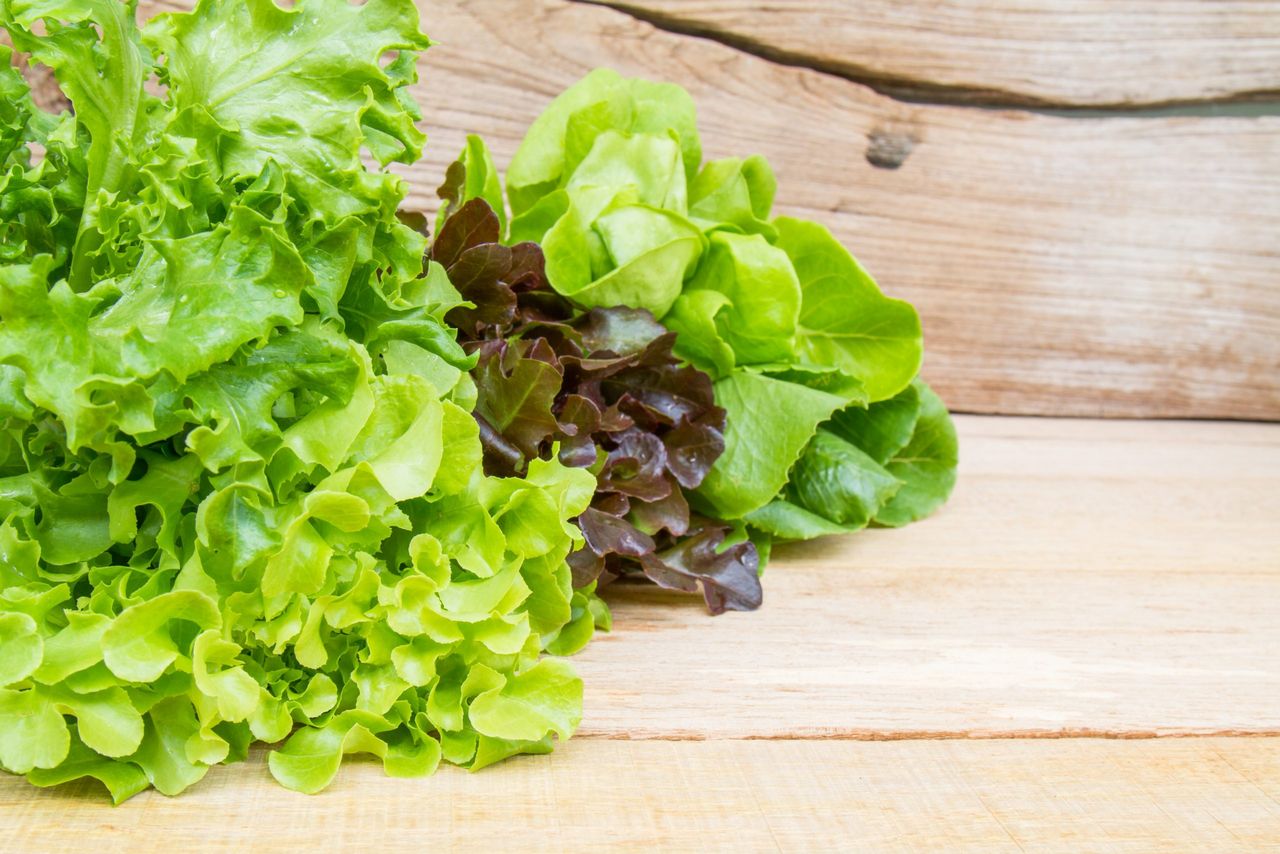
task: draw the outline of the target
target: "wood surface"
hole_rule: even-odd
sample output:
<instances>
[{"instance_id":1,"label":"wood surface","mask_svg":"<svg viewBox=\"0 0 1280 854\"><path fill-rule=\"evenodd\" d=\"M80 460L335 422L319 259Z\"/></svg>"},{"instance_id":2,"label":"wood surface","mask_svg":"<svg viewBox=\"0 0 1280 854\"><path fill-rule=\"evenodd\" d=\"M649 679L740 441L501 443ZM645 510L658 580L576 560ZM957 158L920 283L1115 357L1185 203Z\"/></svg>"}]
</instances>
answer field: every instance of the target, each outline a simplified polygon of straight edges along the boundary
<instances>
[{"instance_id":1,"label":"wood surface","mask_svg":"<svg viewBox=\"0 0 1280 854\"><path fill-rule=\"evenodd\" d=\"M77 783L55 793L32 794L20 780L0 777L0 814L4 818L2 850L18 852L92 851L96 854L139 854L143 852L454 851L730 851L1015 852L1266 852L1280 844L1280 738L1127 740L1066 740L837 742L825 741L632 742L594 739L573 740L551 756L521 758L473 775L449 767L424 780L388 780L376 764L351 762L327 792L312 798L280 789L269 776L261 751L239 766L215 768L197 788L174 800L148 792L116 809Z\"/></svg>"},{"instance_id":2,"label":"wood surface","mask_svg":"<svg viewBox=\"0 0 1280 854\"><path fill-rule=\"evenodd\" d=\"M778 61L821 69L906 95L948 101L1069 107L1133 107L1172 103L1217 102L1280 95L1280 18L1273 0L935 0L778 0L765 4L743 0L597 0L668 28L713 38Z\"/></svg>"},{"instance_id":3,"label":"wood surface","mask_svg":"<svg viewBox=\"0 0 1280 854\"><path fill-rule=\"evenodd\" d=\"M577 660L588 690L587 734L635 738L760 737L895 738L1089 734L1123 738L1151 734L1280 733L1280 426L1073 421L961 417L961 465L957 489L940 515L908 528L875 530L783 548L765 576L766 605L756 614L706 618L693 601L646 586L626 591L614 609L619 631L597 639Z\"/></svg>"},{"instance_id":4,"label":"wood surface","mask_svg":"<svg viewBox=\"0 0 1280 854\"><path fill-rule=\"evenodd\" d=\"M528 125L554 95L598 64L684 84L697 100L704 146L709 157L765 153L779 174L778 212L821 219L854 251L889 293L914 301L924 318L927 375L952 407L961 411L1094 416L1280 418L1280 118L1074 118L903 103L841 78L779 64L706 40L666 32L611 9L550 0L522 3L517 17L499 0L422 2L424 28L441 43L425 54L418 91L431 137L425 162L409 170L415 204L434 207L433 188L468 131L483 134L504 167ZM868 152L878 159L906 155L897 169L872 166Z\"/></svg>"},{"instance_id":5,"label":"wood surface","mask_svg":"<svg viewBox=\"0 0 1280 854\"><path fill-rule=\"evenodd\" d=\"M610 588L616 628L574 659L587 685L586 716L578 737L549 757L525 757L471 776L447 767L428 780L388 780L377 765L348 762L331 790L312 799L282 790L269 779L260 751L246 765L213 769L206 780L177 800L147 792L115 810L92 784L37 791L18 778L0 776L0 849L38 852L91 845L103 851L345 849L528 849L816 850L1255 851L1280 849L1280 621L1275 620L1280 578L1280 425L960 417L962 471L956 494L940 515L907 529L872 531L782 550L765 575L766 603L758 613L710 617L693 602L632 585Z\"/></svg>"}]
</instances>

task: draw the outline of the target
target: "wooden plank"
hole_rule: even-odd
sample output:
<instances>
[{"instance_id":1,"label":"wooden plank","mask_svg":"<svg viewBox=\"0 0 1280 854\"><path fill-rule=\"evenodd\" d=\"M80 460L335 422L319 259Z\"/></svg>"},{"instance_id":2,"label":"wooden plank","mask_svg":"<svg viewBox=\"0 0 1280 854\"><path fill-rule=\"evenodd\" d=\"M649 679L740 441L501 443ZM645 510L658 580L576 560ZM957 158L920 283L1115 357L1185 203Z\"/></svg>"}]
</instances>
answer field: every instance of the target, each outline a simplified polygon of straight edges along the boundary
<instances>
[{"instance_id":1,"label":"wooden plank","mask_svg":"<svg viewBox=\"0 0 1280 854\"><path fill-rule=\"evenodd\" d=\"M1280 16L1271 0L1131 0L1120 4L1111 0L907 0L864 0L855 4L836 0L776 0L767 4L736 0L594 0L677 31L705 35L766 57L840 74L906 94L971 102L1088 107L1128 107L1274 96L1280 91Z\"/></svg>"},{"instance_id":2,"label":"wooden plank","mask_svg":"<svg viewBox=\"0 0 1280 854\"><path fill-rule=\"evenodd\" d=\"M1082 422L960 417L961 473L953 499L938 516L905 529L868 531L782 549L765 575L766 604L758 613L708 618L694 602L647 586L614 588L615 632L599 638L575 660L587 686L586 734L629 738L790 737L864 738L1099 734L1129 737L1155 734L1280 733L1280 621L1275 620L1280 571L1280 425Z\"/></svg>"},{"instance_id":3,"label":"wooden plank","mask_svg":"<svg viewBox=\"0 0 1280 854\"><path fill-rule=\"evenodd\" d=\"M779 211L823 220L854 250L890 293L915 301L923 315L928 345L926 373L953 407L974 412L1124 416L1280 418L1280 122L1280 118L1215 118L1075 119L900 103L842 79L778 65L705 40L674 35L606 9L548 0L523 4L519 17L498 0L423 2L424 27L440 44L425 55L419 92L432 136L426 161L409 171L415 205L434 207L433 188L469 130L484 134L504 166L529 123L555 94L597 64L680 82L690 88L699 105L705 147L710 156L766 154L779 172ZM887 152L899 145L911 150L898 169L876 168L867 161L868 148Z\"/></svg>"},{"instance_id":4,"label":"wooden plank","mask_svg":"<svg viewBox=\"0 0 1280 854\"><path fill-rule=\"evenodd\" d=\"M1280 845L1280 805L1274 797L1280 773L1280 739L1103 740L855 742L803 741L638 742L574 740L551 756L515 760L471 776L452 768L424 780L388 779L375 764L349 762L329 791L312 798L283 791L270 780L260 752L246 765L214 769L202 784L176 800L148 792L116 810L86 784L38 793L17 778L0 775L0 811L6 851L94 850L100 852L371 850L522 850L826 851L835 849L976 851L1262 851Z\"/></svg>"}]
</instances>

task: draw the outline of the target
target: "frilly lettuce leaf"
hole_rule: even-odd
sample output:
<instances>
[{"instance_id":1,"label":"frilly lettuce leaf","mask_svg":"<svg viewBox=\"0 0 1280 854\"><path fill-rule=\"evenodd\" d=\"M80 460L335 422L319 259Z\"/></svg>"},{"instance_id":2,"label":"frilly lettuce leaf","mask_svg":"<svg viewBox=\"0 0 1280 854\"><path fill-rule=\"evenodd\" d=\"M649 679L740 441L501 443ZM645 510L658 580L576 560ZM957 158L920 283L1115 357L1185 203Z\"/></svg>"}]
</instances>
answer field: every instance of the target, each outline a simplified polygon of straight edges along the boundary
<instances>
[{"instance_id":1,"label":"frilly lettuce leaf","mask_svg":"<svg viewBox=\"0 0 1280 854\"><path fill-rule=\"evenodd\" d=\"M415 53L428 45L410 0L301 0L288 9L268 0L199 3L193 12L160 16L139 32L132 5L111 0L0 0L0 21L18 48L53 69L75 112L52 116L33 105L6 48L0 58L0 766L45 787L84 777L100 780L117 803L147 787L175 795L199 781L213 764L243 760L252 741L276 744L270 769L283 784L309 793L327 786L347 753L372 753L393 776L429 774L441 760L477 768L518 752L546 752L581 719L581 685L565 665L542 655L575 651L602 617L589 591L573 590L567 556L585 544L575 520L592 500L594 476L551 458L505 478L485 475L468 370L475 364L442 318L464 302L438 263L423 269L424 238L396 216L406 185L378 164L416 159L423 139L406 88L414 79ZM484 177L472 190L492 195L493 182Z\"/></svg>"},{"instance_id":2,"label":"frilly lettuce leaf","mask_svg":"<svg viewBox=\"0 0 1280 854\"><path fill-rule=\"evenodd\" d=\"M415 78L414 56L431 42L417 30L417 9L398 0L374 0L358 6L343 0L310 0L287 10L272 0L251 0L230 4L201 0L192 13L161 14L147 24L146 42L168 59L165 77L178 121L206 131L196 138L205 146L214 144L224 175L231 180L254 179L270 160L285 169L289 189L328 222L374 210L391 213L400 200L394 183L359 166L362 149L382 164L416 161L425 138L413 123L420 115L403 88ZM389 51L402 52L384 69L378 60Z\"/></svg>"}]
</instances>

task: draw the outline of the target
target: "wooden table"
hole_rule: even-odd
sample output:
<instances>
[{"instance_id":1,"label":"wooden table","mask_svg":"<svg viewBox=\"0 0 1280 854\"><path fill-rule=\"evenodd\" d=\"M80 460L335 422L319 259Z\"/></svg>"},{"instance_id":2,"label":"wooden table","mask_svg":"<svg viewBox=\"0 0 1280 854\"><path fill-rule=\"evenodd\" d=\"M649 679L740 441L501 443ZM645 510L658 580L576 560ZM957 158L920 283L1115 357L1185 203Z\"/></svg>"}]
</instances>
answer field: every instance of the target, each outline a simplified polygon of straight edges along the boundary
<instances>
[{"instance_id":1,"label":"wooden table","mask_svg":"<svg viewBox=\"0 0 1280 854\"><path fill-rule=\"evenodd\" d=\"M349 761L330 791L310 799L276 787L259 752L246 765L219 768L178 800L145 793L117 810L86 784L45 792L0 776L0 850L45 851L91 845L96 850L534 849L1095 851L1280 850L1280 424L1019 418L1008 415L1280 420L1280 115L1249 103L1280 94L1280 14L1272 0L866 0L777 0L766 5L725 0L420 0L424 28L439 42L423 60L418 94L431 140L425 161L406 170L413 205L434 207L433 189L468 132L482 132L502 165L548 99L597 64L686 85L696 98L708 156L766 154L779 174L778 212L825 220L892 293L919 304L928 340L927 377L961 415L962 471L954 499L936 518L900 531L875 531L783 549L767 573L764 609L710 619L696 602L636 586L611 590L617 627L576 659L589 691L581 734L550 757L524 757L472 776L448 767L427 780L387 780L376 766ZM185 0L142 1L142 13L191 5Z\"/></svg>"},{"instance_id":2,"label":"wooden table","mask_svg":"<svg viewBox=\"0 0 1280 854\"><path fill-rule=\"evenodd\" d=\"M766 573L766 604L758 613L708 617L696 602L645 587L614 588L615 629L575 659L587 683L586 717L578 736L549 757L523 757L473 775L449 767L424 780L389 780L377 765L348 761L331 790L313 798L287 792L271 781L260 752L246 765L215 768L201 784L175 800L148 791L118 809L88 783L39 792L18 778L0 777L0 849L52 852L93 840L97 851L348 849L364 847L565 850L619 847L747 851L845 848L1064 851L1262 850L1280 845L1280 489L1280 425L961 417L962 472L953 502L939 515L911 529L873 531L784 549Z\"/></svg>"}]
</instances>

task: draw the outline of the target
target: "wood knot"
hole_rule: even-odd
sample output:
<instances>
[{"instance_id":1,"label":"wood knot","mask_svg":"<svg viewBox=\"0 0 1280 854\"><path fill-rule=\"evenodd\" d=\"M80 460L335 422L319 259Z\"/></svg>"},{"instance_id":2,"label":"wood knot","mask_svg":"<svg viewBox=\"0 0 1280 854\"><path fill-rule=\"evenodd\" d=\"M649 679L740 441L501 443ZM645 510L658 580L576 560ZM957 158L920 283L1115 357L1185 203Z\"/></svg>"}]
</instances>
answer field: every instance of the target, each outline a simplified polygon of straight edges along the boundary
<instances>
[{"instance_id":1,"label":"wood knot","mask_svg":"<svg viewBox=\"0 0 1280 854\"><path fill-rule=\"evenodd\" d=\"M870 164L878 168L897 169L903 164L913 149L917 141L911 134L878 128L869 132L865 158Z\"/></svg>"}]
</instances>

